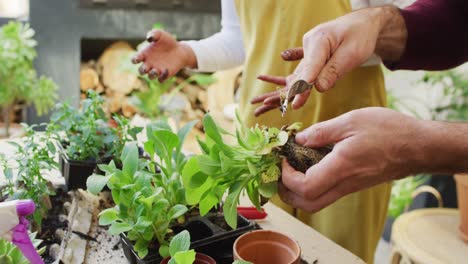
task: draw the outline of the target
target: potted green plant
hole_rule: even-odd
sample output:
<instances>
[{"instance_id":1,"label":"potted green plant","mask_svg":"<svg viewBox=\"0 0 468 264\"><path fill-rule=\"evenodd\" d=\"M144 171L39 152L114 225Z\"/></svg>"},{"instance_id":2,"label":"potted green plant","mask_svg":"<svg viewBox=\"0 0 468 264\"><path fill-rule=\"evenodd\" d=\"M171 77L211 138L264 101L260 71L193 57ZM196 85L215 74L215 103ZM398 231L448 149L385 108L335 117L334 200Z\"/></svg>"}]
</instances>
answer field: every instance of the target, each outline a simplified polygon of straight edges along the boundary
<instances>
[{"instance_id":1,"label":"potted green plant","mask_svg":"<svg viewBox=\"0 0 468 264\"><path fill-rule=\"evenodd\" d=\"M65 103L61 103L57 104L56 109L51 118L51 122L48 127L57 133L65 133L64 137L61 138L59 146L60 150L60 168L69 189L86 188L86 180L95 170L98 164L108 163L111 159L115 159L116 165L120 165L119 157L126 142L135 140L137 135L142 129L138 127L131 127L128 120L117 115L110 119L105 114L102 107L104 102L103 98L93 91L88 91L89 97L81 102L82 106L80 109L76 109Z\"/></svg>"},{"instance_id":2,"label":"potted green plant","mask_svg":"<svg viewBox=\"0 0 468 264\"><path fill-rule=\"evenodd\" d=\"M190 248L191 241L190 238L190 233L185 230L174 236L170 243L169 248L170 256L162 260L160 264L216 264L215 260L207 255L194 252L196 251Z\"/></svg>"},{"instance_id":3,"label":"potted green plant","mask_svg":"<svg viewBox=\"0 0 468 264\"><path fill-rule=\"evenodd\" d=\"M33 104L38 114L41 115L48 112L53 106L57 98L57 85L50 79L44 76L38 77L33 65L33 62L37 55L35 48L37 44L33 38L34 34L34 30L30 28L28 24L24 24L20 22L10 22L0 28L0 62L0 107L3 113L3 118L5 129L5 135L8 137L10 133L10 125L12 112L18 104L22 103L26 105Z\"/></svg>"},{"instance_id":4,"label":"potted green plant","mask_svg":"<svg viewBox=\"0 0 468 264\"><path fill-rule=\"evenodd\" d=\"M58 168L57 162L54 160L55 146L52 142L55 140L55 134L50 131L46 131L42 133L34 132L38 125L24 126L26 132L26 136L22 142L8 142L15 147L15 151L14 155L7 157L4 155L0 155L0 164L6 179L7 183L3 191L9 200L24 199L32 199L36 205L36 209L32 217L32 228L40 233L42 221L47 215L48 210L50 206L49 196L55 194L44 176L52 170Z\"/></svg>"},{"instance_id":5,"label":"potted green plant","mask_svg":"<svg viewBox=\"0 0 468 264\"><path fill-rule=\"evenodd\" d=\"M240 227L232 231L224 221L222 214L215 212L204 217L200 217L199 208L195 206L188 207L181 173L186 165L187 158L182 151L183 142L196 121L187 124L176 133L172 131L167 122L159 121L146 127L148 141L144 142L144 148L150 159L139 159L135 144L128 144L122 153L122 168L117 168L113 162L108 165L99 165L100 169L105 172L105 175L93 175L87 180L88 191L95 194L99 193L106 184L111 191L116 207L108 209L100 213L99 220L100 225L110 225L109 233L121 235L124 252L130 263L158 263L165 257L169 256L169 243L173 236L179 232L186 230L190 233L193 239L191 247L199 252L215 257L216 253L222 253L220 249L224 248L232 253L232 244L239 235L255 228L254 224L239 216ZM214 251L215 255L211 255L210 251Z\"/></svg>"}]
</instances>

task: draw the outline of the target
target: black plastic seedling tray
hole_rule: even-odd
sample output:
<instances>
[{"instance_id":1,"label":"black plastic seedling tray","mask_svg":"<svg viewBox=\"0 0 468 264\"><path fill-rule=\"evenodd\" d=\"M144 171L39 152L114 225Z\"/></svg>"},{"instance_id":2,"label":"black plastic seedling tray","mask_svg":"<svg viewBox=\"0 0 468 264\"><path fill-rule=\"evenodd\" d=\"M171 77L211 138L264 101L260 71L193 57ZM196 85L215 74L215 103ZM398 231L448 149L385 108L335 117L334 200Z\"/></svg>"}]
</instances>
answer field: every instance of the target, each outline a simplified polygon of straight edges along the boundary
<instances>
[{"instance_id":1,"label":"black plastic seedling tray","mask_svg":"<svg viewBox=\"0 0 468 264\"><path fill-rule=\"evenodd\" d=\"M240 235L252 230L259 229L258 225L239 215L238 218L238 228L232 231L224 221L223 214L211 213L204 217L197 216L191 217L185 225L173 229L177 233L183 230L188 230L191 235L191 248L197 252L205 254L213 258L219 264L231 264L233 260L232 250L234 242ZM124 254L131 264L159 264L162 258L159 254L157 249L150 250L148 255L144 259L140 259L137 254L133 249L131 242L122 233L121 240Z\"/></svg>"}]
</instances>

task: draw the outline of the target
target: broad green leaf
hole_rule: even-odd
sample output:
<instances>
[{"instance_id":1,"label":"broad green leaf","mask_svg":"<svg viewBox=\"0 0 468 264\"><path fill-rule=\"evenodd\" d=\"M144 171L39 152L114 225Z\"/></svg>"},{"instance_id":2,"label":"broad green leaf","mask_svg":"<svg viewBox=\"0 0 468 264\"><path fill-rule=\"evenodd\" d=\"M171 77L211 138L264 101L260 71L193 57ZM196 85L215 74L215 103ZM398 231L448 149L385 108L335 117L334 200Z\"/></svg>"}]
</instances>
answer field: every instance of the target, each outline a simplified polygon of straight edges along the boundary
<instances>
[{"instance_id":1,"label":"broad green leaf","mask_svg":"<svg viewBox=\"0 0 468 264\"><path fill-rule=\"evenodd\" d=\"M142 239L138 239L134 247L135 250L140 258L144 258L148 253L148 242Z\"/></svg>"},{"instance_id":2,"label":"broad green leaf","mask_svg":"<svg viewBox=\"0 0 468 264\"><path fill-rule=\"evenodd\" d=\"M218 144L224 144L223 141L222 137L220 133L216 124L211 116L212 115L206 114L203 119L203 124L204 130L206 135L216 142Z\"/></svg>"},{"instance_id":3,"label":"broad green leaf","mask_svg":"<svg viewBox=\"0 0 468 264\"><path fill-rule=\"evenodd\" d=\"M120 222L114 222L110 227L108 232L112 235L118 235L122 233L126 232L132 229L132 225L131 227L128 223Z\"/></svg>"},{"instance_id":4,"label":"broad green leaf","mask_svg":"<svg viewBox=\"0 0 468 264\"><path fill-rule=\"evenodd\" d=\"M244 181L240 182L237 182L233 185L230 188L230 192L226 199L225 203L223 207L223 211L225 216L225 219L229 226L236 230L237 226L237 206L239 201L239 197L243 187L244 187L245 183Z\"/></svg>"},{"instance_id":5,"label":"broad green leaf","mask_svg":"<svg viewBox=\"0 0 468 264\"><path fill-rule=\"evenodd\" d=\"M272 182L268 183L260 184L258 190L261 195L267 198L271 198L273 195L277 193L278 187L278 183L276 182Z\"/></svg>"},{"instance_id":6,"label":"broad green leaf","mask_svg":"<svg viewBox=\"0 0 468 264\"><path fill-rule=\"evenodd\" d=\"M179 146L179 150L183 143L184 143L186 138L189 133L193 128L198 121L199 120L193 120L185 125L178 131L177 135L179 139L180 144Z\"/></svg>"},{"instance_id":7,"label":"broad green leaf","mask_svg":"<svg viewBox=\"0 0 468 264\"><path fill-rule=\"evenodd\" d=\"M119 219L118 215L118 211L114 208L110 208L103 210L99 215L99 225L104 226L110 225L118 219Z\"/></svg>"},{"instance_id":8,"label":"broad green leaf","mask_svg":"<svg viewBox=\"0 0 468 264\"><path fill-rule=\"evenodd\" d=\"M195 173L190 179L189 186L189 188L194 189L198 188L205 183L208 177L208 175L207 174L200 171L200 172Z\"/></svg>"},{"instance_id":9,"label":"broad green leaf","mask_svg":"<svg viewBox=\"0 0 468 264\"><path fill-rule=\"evenodd\" d=\"M253 205L255 206L258 211L261 211L260 199L259 195L258 186L257 182L253 180L247 184L246 188L248 196Z\"/></svg>"},{"instance_id":10,"label":"broad green leaf","mask_svg":"<svg viewBox=\"0 0 468 264\"><path fill-rule=\"evenodd\" d=\"M201 172L202 172L208 175L215 174L221 167L219 163L211 159L209 156L205 155L198 155L200 156L196 156Z\"/></svg>"},{"instance_id":11,"label":"broad green leaf","mask_svg":"<svg viewBox=\"0 0 468 264\"><path fill-rule=\"evenodd\" d=\"M112 175L105 176L93 174L90 176L89 176L86 182L87 187L87 191L95 195L98 195L106 185L109 180L111 176Z\"/></svg>"},{"instance_id":12,"label":"broad green leaf","mask_svg":"<svg viewBox=\"0 0 468 264\"><path fill-rule=\"evenodd\" d=\"M162 257L166 258L164 257L169 257L170 255L169 250L169 246L167 245L161 245L159 248L159 253Z\"/></svg>"},{"instance_id":13,"label":"broad green leaf","mask_svg":"<svg viewBox=\"0 0 468 264\"><path fill-rule=\"evenodd\" d=\"M176 263L177 264L193 264L195 260L196 256L196 254L194 250L192 250L194 249L183 252L177 252L173 257Z\"/></svg>"},{"instance_id":14,"label":"broad green leaf","mask_svg":"<svg viewBox=\"0 0 468 264\"><path fill-rule=\"evenodd\" d=\"M181 216L187 212L188 210L188 209L185 205L179 204L177 204L172 207L169 212L168 215L170 219L175 219Z\"/></svg>"},{"instance_id":15,"label":"broad green leaf","mask_svg":"<svg viewBox=\"0 0 468 264\"><path fill-rule=\"evenodd\" d=\"M190 246L190 234L187 230L183 230L183 231L174 236L171 241L169 247L169 252L171 256L175 256L175 253L189 250Z\"/></svg>"},{"instance_id":16,"label":"broad green leaf","mask_svg":"<svg viewBox=\"0 0 468 264\"><path fill-rule=\"evenodd\" d=\"M190 183L191 179L195 174L200 172L200 168L196 156L190 158L184 167L182 174L183 183L186 188L185 191L185 196L187 204L192 205L199 203L201 197L206 191L212 187L213 181L209 176L206 181L198 188L190 188Z\"/></svg>"},{"instance_id":17,"label":"broad green leaf","mask_svg":"<svg viewBox=\"0 0 468 264\"><path fill-rule=\"evenodd\" d=\"M125 146L122 155L122 159L123 167L122 171L123 171L125 175L134 177L133 176L138 168L138 161L139 157L138 148L135 142L131 142Z\"/></svg>"},{"instance_id":18,"label":"broad green leaf","mask_svg":"<svg viewBox=\"0 0 468 264\"><path fill-rule=\"evenodd\" d=\"M200 211L200 215L203 216L207 214L212 208L220 202L217 196L209 190L208 190L206 194L201 200L199 205Z\"/></svg>"}]
</instances>

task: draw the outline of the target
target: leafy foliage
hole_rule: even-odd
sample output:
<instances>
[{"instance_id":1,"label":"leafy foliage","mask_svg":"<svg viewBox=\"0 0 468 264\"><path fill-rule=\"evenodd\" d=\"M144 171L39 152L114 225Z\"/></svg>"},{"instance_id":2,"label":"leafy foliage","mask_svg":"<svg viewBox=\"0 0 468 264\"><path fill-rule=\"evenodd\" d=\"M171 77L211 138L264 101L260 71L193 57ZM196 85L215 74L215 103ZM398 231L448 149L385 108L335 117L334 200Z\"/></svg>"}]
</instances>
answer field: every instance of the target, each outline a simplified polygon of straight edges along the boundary
<instances>
[{"instance_id":1,"label":"leafy foliage","mask_svg":"<svg viewBox=\"0 0 468 264\"><path fill-rule=\"evenodd\" d=\"M103 109L104 99L95 92L89 89L88 94L88 98L82 101L81 109L75 109L66 103L61 103L57 104L56 109L51 117L51 122L48 127L56 132L65 131L65 137L61 140L65 145L66 152L69 158L73 160L94 160L99 162L108 158L117 157L117 162L119 157L125 143L136 139L136 134L143 130L138 127L132 128L127 119L116 115L113 119L116 123L117 127L110 126L111 121L106 115Z\"/></svg>"},{"instance_id":2,"label":"leafy foliage","mask_svg":"<svg viewBox=\"0 0 468 264\"><path fill-rule=\"evenodd\" d=\"M388 215L394 218L398 217L398 216L404 212L406 208L410 205L413 199L412 194L417 188L427 180L427 177L424 175L419 175L417 176L407 177L394 182L392 187L390 201L388 211Z\"/></svg>"},{"instance_id":3,"label":"leafy foliage","mask_svg":"<svg viewBox=\"0 0 468 264\"><path fill-rule=\"evenodd\" d=\"M10 142L16 149L15 154L10 157L0 156L0 162L4 174L8 182L5 191L8 195L8 198L12 200L21 199L32 199L36 205L36 210L33 215L33 220L40 228L43 218L47 212L45 198L50 195L54 194L50 189L47 181L44 177L50 170L59 168L54 158L54 154L56 150L54 143L55 135L51 131L39 132L33 130L39 126L35 125L29 127L25 126L26 132L26 136L22 144L14 142Z\"/></svg>"},{"instance_id":4,"label":"leafy foliage","mask_svg":"<svg viewBox=\"0 0 468 264\"><path fill-rule=\"evenodd\" d=\"M170 243L169 250L171 258L168 264L190 264L194 263L196 256L196 252L192 249L190 251L190 235L188 231L184 230L178 234L173 237Z\"/></svg>"},{"instance_id":5,"label":"leafy foliage","mask_svg":"<svg viewBox=\"0 0 468 264\"><path fill-rule=\"evenodd\" d=\"M34 47L38 44L33 38L35 31L27 24L23 24L19 22L9 22L8 24L0 28L0 62L0 101L0 105L3 109L10 110L15 103L23 102L34 105L36 110L39 115L46 113L52 108L57 98L57 85L50 79L44 76L38 77L33 65L33 62L37 55ZM4 113L9 115L9 110Z\"/></svg>"},{"instance_id":6,"label":"leafy foliage","mask_svg":"<svg viewBox=\"0 0 468 264\"><path fill-rule=\"evenodd\" d=\"M435 72L427 72L421 81L434 87L438 87L442 89L443 95L439 104L431 108L431 115L433 120L442 119L456 121L464 121L468 119L468 79L466 75L456 70L447 70L449 71Z\"/></svg>"},{"instance_id":7,"label":"leafy foliage","mask_svg":"<svg viewBox=\"0 0 468 264\"><path fill-rule=\"evenodd\" d=\"M130 143L125 146L121 158L123 166L119 170L113 161L108 165L99 165L100 169L105 172L105 176L93 175L87 181L88 191L97 194L106 184L111 190L116 207L105 210L99 215L99 224L104 225L110 225L109 232L113 234L126 233L129 240L135 241L134 247L139 256L143 258L147 255L149 246L156 240L160 245L159 251L161 256L169 256L169 247L170 229L173 224L184 221L184 215L188 210L185 198L185 192L180 173L187 160L182 151L182 145L188 133L196 122L191 122L185 126L177 133L172 131L167 122L159 121L146 127L148 140L144 145L144 149L149 154L150 159L139 159L136 143Z\"/></svg>"},{"instance_id":8,"label":"leafy foliage","mask_svg":"<svg viewBox=\"0 0 468 264\"><path fill-rule=\"evenodd\" d=\"M15 245L10 242L3 239L0 239L0 263L3 264L29 264L29 261L25 258L21 252ZM36 233L31 233L30 238L32 242L34 247L37 249L38 247L42 242L42 240L36 239ZM44 247L37 250L38 253L40 255L44 253L46 248Z\"/></svg>"},{"instance_id":9,"label":"leafy foliage","mask_svg":"<svg viewBox=\"0 0 468 264\"><path fill-rule=\"evenodd\" d=\"M298 124L294 124L290 127L283 130L275 128L260 127L248 128L242 125L239 118L239 127L234 135L236 142L230 146L222 137L229 134L217 126L210 115L205 115L203 122L206 135L206 141L198 140L203 154L194 156L187 163L183 171L183 176L188 204L199 204L201 215L205 215L212 208L221 202L225 192L228 192L223 208L225 218L230 227L237 228L237 206L241 192L245 189L250 199L257 209L261 211L260 202L260 195L269 198L276 193L278 180L280 176L280 157L274 150L287 142L290 130L298 128Z\"/></svg>"}]
</instances>

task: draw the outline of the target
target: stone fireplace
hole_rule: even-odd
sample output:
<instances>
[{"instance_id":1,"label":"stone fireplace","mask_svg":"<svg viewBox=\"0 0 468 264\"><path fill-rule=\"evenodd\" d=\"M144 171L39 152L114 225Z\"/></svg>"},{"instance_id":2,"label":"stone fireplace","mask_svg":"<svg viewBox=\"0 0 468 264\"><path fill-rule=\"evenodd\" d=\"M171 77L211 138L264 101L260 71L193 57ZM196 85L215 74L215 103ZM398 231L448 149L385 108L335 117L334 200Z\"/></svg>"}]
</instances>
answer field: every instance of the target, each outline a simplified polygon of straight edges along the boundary
<instances>
[{"instance_id":1,"label":"stone fireplace","mask_svg":"<svg viewBox=\"0 0 468 264\"><path fill-rule=\"evenodd\" d=\"M51 77L58 85L60 99L70 100L76 107L79 103L80 98L79 77L80 64L82 60L99 54L105 45L116 40L125 40L131 43L136 43L143 40L147 32L154 23L160 23L164 25L165 29L177 35L179 39L202 39L220 30L220 0L176 0L172 1L160 0L32 0L30 4L30 24L36 31L38 58L35 65L39 74L45 74ZM35 123L45 121L48 117L39 117L35 114L34 109L28 109L28 123ZM87 50L86 54L82 54L83 49Z\"/></svg>"}]
</instances>

